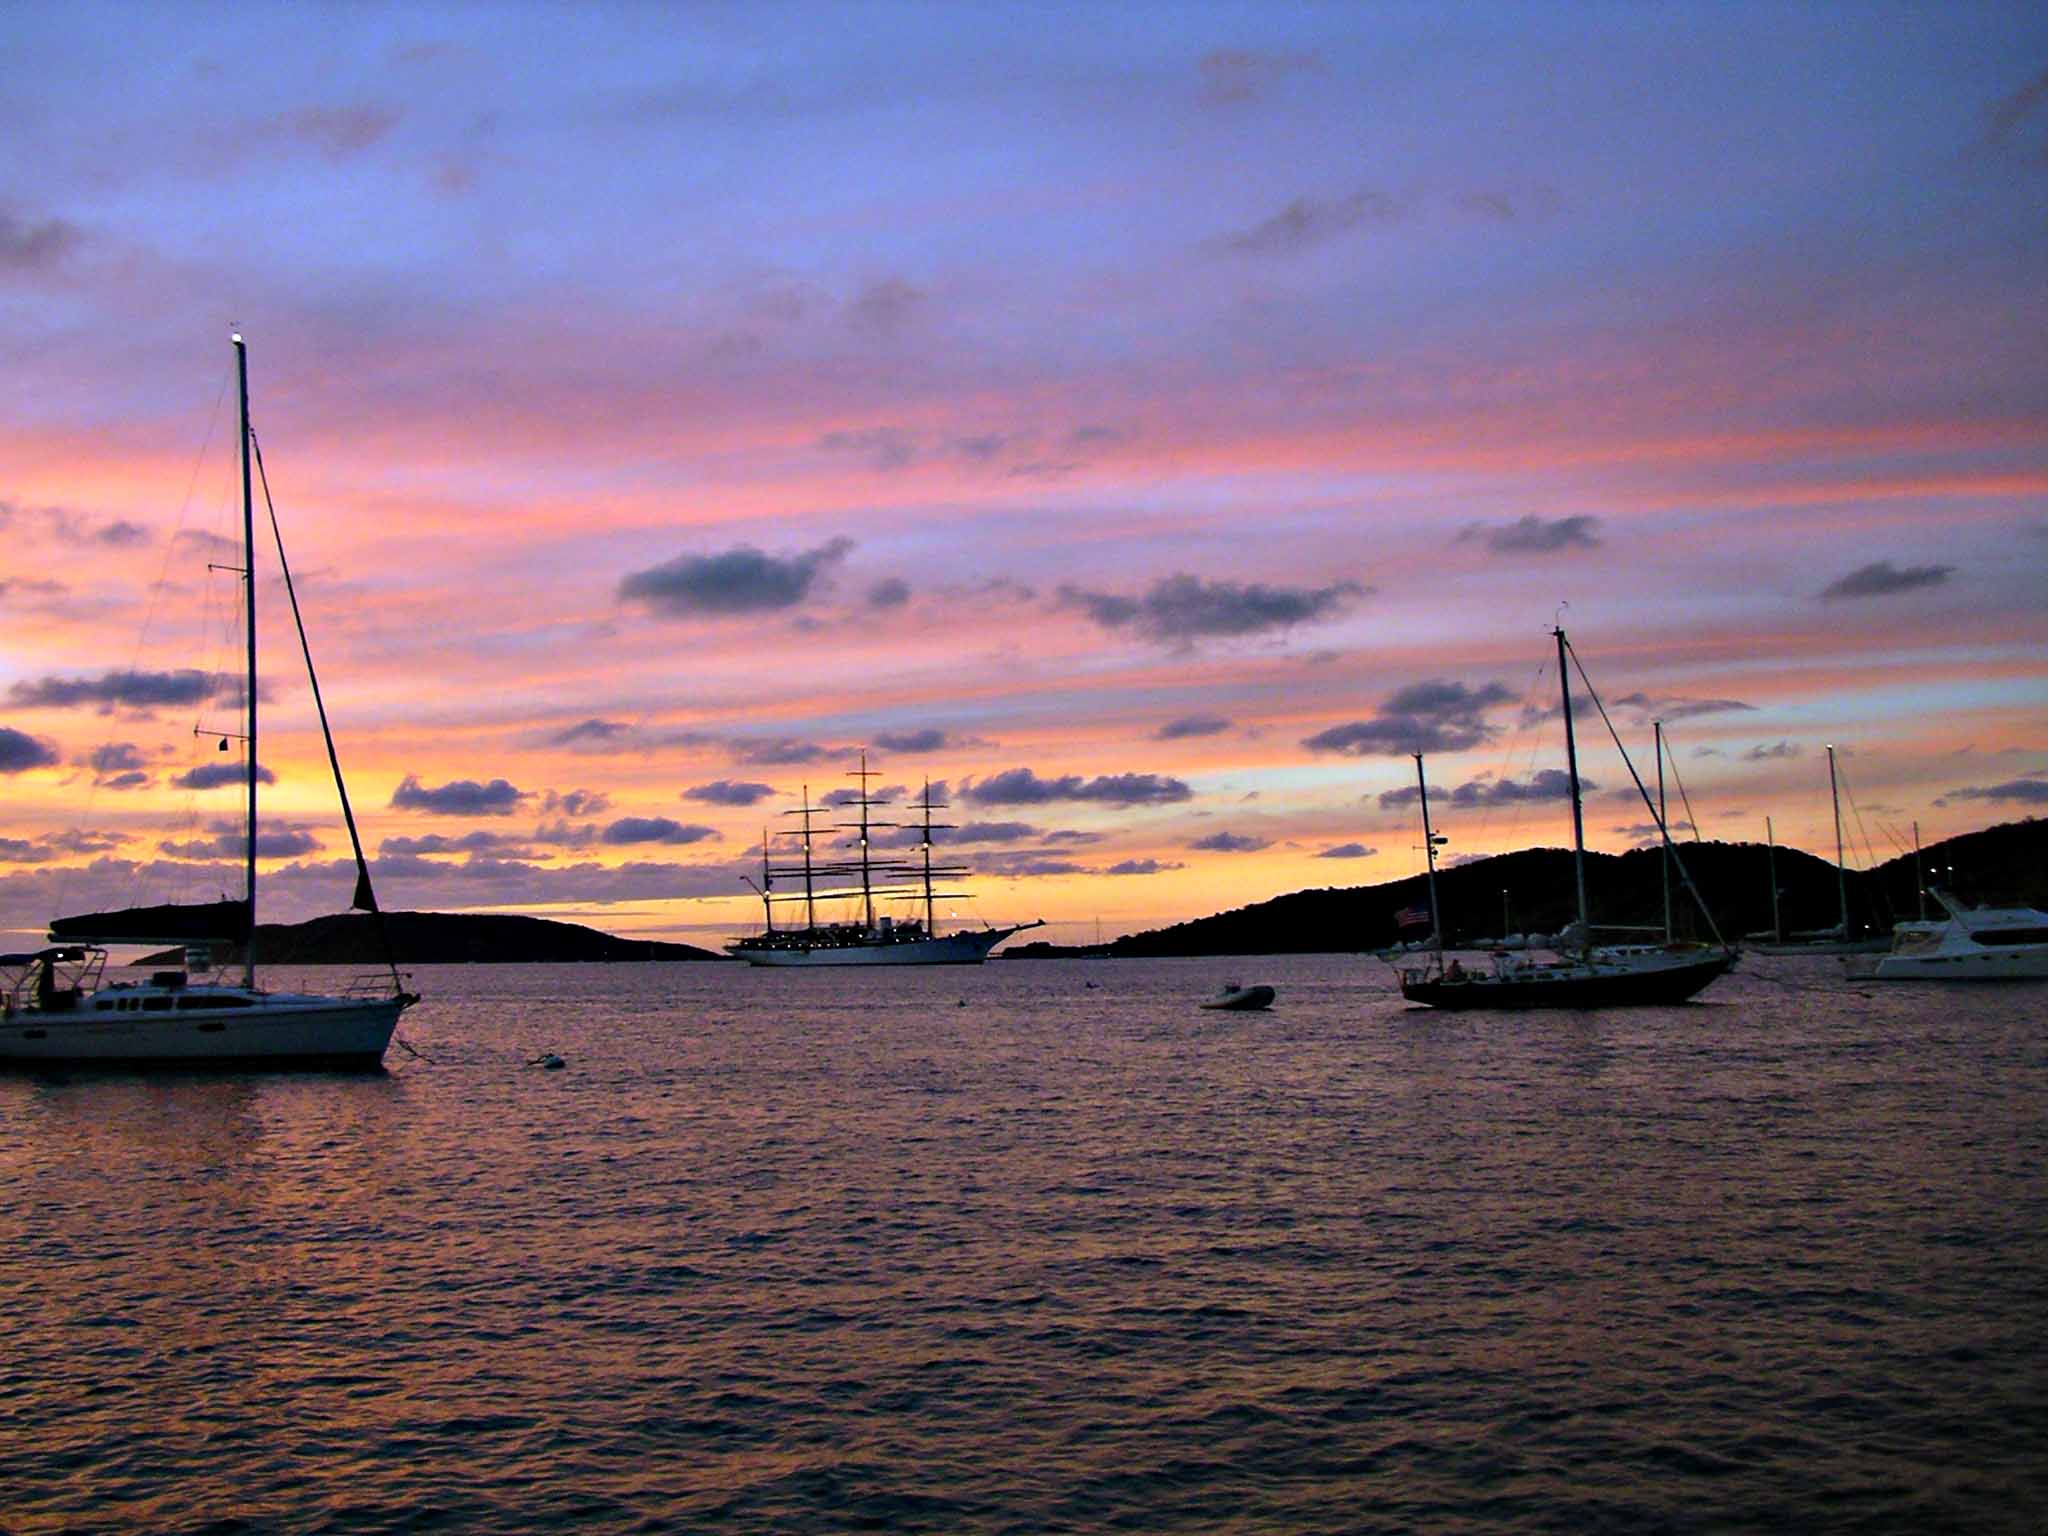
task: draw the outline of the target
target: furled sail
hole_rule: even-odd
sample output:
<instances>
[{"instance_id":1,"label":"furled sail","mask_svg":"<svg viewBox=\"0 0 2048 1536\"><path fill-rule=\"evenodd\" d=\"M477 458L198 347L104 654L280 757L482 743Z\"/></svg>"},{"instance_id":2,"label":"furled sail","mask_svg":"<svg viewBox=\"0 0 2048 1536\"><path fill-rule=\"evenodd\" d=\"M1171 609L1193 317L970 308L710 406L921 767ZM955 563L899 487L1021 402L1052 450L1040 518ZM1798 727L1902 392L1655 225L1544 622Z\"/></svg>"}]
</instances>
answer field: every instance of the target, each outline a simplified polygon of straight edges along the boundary
<instances>
[{"instance_id":1,"label":"furled sail","mask_svg":"<svg viewBox=\"0 0 2048 1536\"><path fill-rule=\"evenodd\" d=\"M227 899L204 904L169 904L76 915L52 920L49 929L50 942L68 942L166 945L208 941L243 943L250 937L251 907L246 899Z\"/></svg>"}]
</instances>

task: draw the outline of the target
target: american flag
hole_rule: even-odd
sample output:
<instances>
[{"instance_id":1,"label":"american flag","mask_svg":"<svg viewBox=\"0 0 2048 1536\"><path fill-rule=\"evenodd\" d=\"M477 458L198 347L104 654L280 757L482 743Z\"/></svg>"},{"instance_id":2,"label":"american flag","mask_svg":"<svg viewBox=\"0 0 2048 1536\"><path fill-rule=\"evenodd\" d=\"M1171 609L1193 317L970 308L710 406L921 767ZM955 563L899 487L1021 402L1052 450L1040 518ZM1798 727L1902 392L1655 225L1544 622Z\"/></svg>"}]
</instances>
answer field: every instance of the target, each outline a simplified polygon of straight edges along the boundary
<instances>
[{"instance_id":1,"label":"american flag","mask_svg":"<svg viewBox=\"0 0 2048 1536\"><path fill-rule=\"evenodd\" d=\"M1410 907L1396 911L1392 916L1397 928L1426 927L1430 925L1431 919L1427 907Z\"/></svg>"}]
</instances>

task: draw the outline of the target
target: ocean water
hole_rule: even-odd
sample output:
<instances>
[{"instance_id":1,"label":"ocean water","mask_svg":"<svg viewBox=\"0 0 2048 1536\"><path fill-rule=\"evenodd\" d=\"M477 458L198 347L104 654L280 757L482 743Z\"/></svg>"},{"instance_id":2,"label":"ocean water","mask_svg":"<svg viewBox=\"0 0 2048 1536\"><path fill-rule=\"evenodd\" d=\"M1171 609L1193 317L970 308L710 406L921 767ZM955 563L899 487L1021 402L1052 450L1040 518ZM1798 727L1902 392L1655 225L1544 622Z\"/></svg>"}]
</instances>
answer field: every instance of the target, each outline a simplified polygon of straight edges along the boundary
<instances>
[{"instance_id":1,"label":"ocean water","mask_svg":"<svg viewBox=\"0 0 2048 1536\"><path fill-rule=\"evenodd\" d=\"M0 1531L1147 1531L1252 1532L2041 1531L2048 1488L2048 988L1842 987L1831 961L1754 959L1688 1007L1598 1014L1440 1015L1403 1008L1384 965L1347 956L1217 961L996 963L970 971L803 973L688 966L429 967L384 1075L0 1077ZM1271 1014L1202 1013L1194 1004L1228 978L1278 986Z\"/></svg>"}]
</instances>

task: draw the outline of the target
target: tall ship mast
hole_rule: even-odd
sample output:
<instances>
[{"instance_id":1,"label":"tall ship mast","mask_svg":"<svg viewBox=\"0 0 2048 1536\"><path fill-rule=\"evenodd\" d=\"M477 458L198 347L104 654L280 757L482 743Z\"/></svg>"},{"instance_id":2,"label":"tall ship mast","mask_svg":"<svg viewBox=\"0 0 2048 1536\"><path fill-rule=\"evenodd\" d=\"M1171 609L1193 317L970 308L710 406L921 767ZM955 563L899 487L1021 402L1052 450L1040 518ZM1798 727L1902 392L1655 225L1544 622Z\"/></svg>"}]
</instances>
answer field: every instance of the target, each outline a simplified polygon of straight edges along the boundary
<instances>
[{"instance_id":1,"label":"tall ship mast","mask_svg":"<svg viewBox=\"0 0 2048 1536\"><path fill-rule=\"evenodd\" d=\"M830 809L858 814L823 828L831 842L820 847L818 818L824 809L812 805L807 785L800 806L783 814L796 824L779 834L764 835L760 893L765 911L762 932L727 944L729 954L757 966L981 964L1002 941L1043 921L938 934L935 914L937 898L962 899L965 892L938 889L938 884L967 876L965 866L934 861L934 833L953 828L932 818L946 803L934 799L928 778L921 797L904 808L918 813L915 821L879 820L874 813L888 810L894 802L874 794L872 781L879 777L862 750L857 767L847 771L858 787L852 795L838 797ZM910 850L877 849L876 834L909 830L917 836ZM819 922L821 903L853 910L847 921ZM802 925L776 922L777 907L802 911ZM877 909L893 903L909 903L915 910L902 918Z\"/></svg>"}]
</instances>

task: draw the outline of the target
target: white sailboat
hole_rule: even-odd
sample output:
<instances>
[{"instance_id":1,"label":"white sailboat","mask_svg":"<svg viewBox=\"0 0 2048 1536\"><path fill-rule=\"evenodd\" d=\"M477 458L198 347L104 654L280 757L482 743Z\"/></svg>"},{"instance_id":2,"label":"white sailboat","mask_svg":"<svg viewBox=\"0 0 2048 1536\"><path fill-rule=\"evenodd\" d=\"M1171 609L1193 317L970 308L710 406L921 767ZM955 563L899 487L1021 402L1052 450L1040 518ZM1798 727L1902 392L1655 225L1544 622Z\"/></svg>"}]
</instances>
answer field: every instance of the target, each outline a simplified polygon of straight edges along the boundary
<instances>
[{"instance_id":1,"label":"white sailboat","mask_svg":"<svg viewBox=\"0 0 2048 1536\"><path fill-rule=\"evenodd\" d=\"M882 858L873 853L872 832L898 824L873 822L869 811L889 803L869 795L870 771L863 751L858 769L849 772L859 785L858 795L847 803L859 809L859 822L835 826L834 830L858 833L858 859L814 858L813 814L806 787L801 808L785 814L801 817L799 830L784 835L800 840L801 861L775 863L764 835L761 885L755 887L764 903L764 931L727 944L728 953L757 967L952 965L984 963L995 947L1018 932L1043 925L1043 921L939 934L935 918L934 878L966 874L962 867L933 864L933 833L946 827L931 820L931 812L945 807L932 799L930 782L914 808L921 811L919 861ZM819 923L820 902L860 901L860 921ZM876 912L876 903L892 899L920 900L924 916L901 919ZM804 925L776 927L776 904L802 902ZM803 882L801 891L777 892L776 880Z\"/></svg>"},{"instance_id":2,"label":"white sailboat","mask_svg":"<svg viewBox=\"0 0 2048 1536\"><path fill-rule=\"evenodd\" d=\"M1668 912L1665 944L1593 944L1586 886L1582 812L1565 631L1554 629L1563 695L1563 715L1574 840L1578 919L1559 939L1554 957L1530 952L1495 952L1490 969L1468 968L1455 958L1446 963L1435 881L1435 851L1438 839L1430 822L1422 755L1415 755L1429 874L1428 884L1435 949L1424 965L1397 971L1404 999L1443 1010L1586 1008L1677 1003L1694 995L1734 965L1734 949L1670 941ZM1650 799L1638 778L1637 785L1658 824L1666 855L1690 890L1692 884L1671 842L1662 806Z\"/></svg>"},{"instance_id":3,"label":"white sailboat","mask_svg":"<svg viewBox=\"0 0 2048 1536\"><path fill-rule=\"evenodd\" d=\"M51 924L47 949L0 956L0 1064L137 1066L141 1065L372 1066L380 1062L404 1010L419 999L405 989L396 968L339 996L269 991L258 985L255 936L258 788L258 708L252 455L260 471L260 454L250 425L246 345L239 333L233 337L238 380L244 563L241 567L246 655L246 831L244 896L201 905L138 907L58 919ZM185 945L186 968L159 970L140 982L106 981L108 945ZM354 906L377 915L374 893L307 648L307 670L358 867ZM234 982L212 964L217 947L241 952L241 978ZM300 617L288 566L283 569L296 621Z\"/></svg>"}]
</instances>

